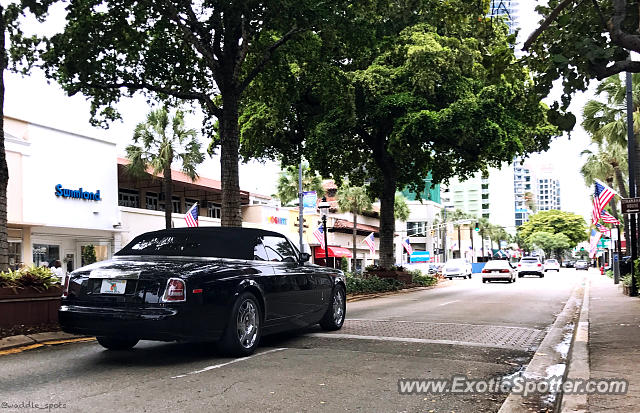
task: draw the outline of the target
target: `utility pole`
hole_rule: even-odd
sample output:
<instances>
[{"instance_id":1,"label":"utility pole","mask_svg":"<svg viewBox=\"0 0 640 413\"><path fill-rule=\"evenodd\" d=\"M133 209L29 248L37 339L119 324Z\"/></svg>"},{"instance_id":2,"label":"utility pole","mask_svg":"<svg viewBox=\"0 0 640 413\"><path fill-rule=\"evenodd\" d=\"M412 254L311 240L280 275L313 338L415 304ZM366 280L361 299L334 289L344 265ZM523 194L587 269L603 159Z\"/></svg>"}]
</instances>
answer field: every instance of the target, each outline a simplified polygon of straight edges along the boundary
<instances>
[{"instance_id":1,"label":"utility pole","mask_svg":"<svg viewBox=\"0 0 640 413\"><path fill-rule=\"evenodd\" d=\"M299 213L299 248L301 253L304 252L303 243L303 229L304 219L303 210L304 206L303 205L302 170L302 159L299 165L298 175L298 179Z\"/></svg>"},{"instance_id":2,"label":"utility pole","mask_svg":"<svg viewBox=\"0 0 640 413\"><path fill-rule=\"evenodd\" d=\"M634 131L633 104L632 75L630 72L626 72L627 131L628 145L627 144L628 154L629 182L629 195L632 199L637 196L635 177L635 135ZM631 267L631 278L630 295L634 297L637 293L635 284L635 279L638 274L635 274L635 263L638 257L637 244L637 236L636 229L637 225L636 218L636 214L628 214L626 218L630 220L630 229L629 240L627 240L630 244L632 264Z\"/></svg>"}]
</instances>

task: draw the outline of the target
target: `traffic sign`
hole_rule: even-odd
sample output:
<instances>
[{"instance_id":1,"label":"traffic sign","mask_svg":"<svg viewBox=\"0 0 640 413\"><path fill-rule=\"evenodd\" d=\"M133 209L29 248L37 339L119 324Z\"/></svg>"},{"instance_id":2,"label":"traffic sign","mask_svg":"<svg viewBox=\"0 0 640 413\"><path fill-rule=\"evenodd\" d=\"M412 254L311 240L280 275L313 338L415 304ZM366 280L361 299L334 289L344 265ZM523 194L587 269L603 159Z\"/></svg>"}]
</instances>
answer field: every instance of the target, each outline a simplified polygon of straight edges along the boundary
<instances>
[{"instance_id":1,"label":"traffic sign","mask_svg":"<svg viewBox=\"0 0 640 413\"><path fill-rule=\"evenodd\" d=\"M622 213L628 214L635 213L640 213L640 198L636 197L637 198L622 198L621 201Z\"/></svg>"}]
</instances>

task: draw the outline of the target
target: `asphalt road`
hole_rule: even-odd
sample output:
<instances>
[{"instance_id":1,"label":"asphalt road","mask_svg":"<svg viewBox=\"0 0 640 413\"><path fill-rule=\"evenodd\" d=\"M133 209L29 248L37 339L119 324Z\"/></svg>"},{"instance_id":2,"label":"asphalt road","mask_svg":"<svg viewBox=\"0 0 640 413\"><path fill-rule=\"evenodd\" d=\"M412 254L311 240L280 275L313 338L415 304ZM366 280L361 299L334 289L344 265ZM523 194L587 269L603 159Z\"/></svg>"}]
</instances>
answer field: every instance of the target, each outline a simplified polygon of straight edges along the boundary
<instances>
[{"instance_id":1,"label":"asphalt road","mask_svg":"<svg viewBox=\"0 0 640 413\"><path fill-rule=\"evenodd\" d=\"M584 273L573 269L564 269L542 279L525 277L513 284L503 283L482 284L478 273L470 280L454 280L439 288L348 303L346 324L341 331L328 334L319 329L265 338L255 356L242 359L221 358L206 344L141 342L130 352L107 352L95 342L51 346L0 357L0 412L30 410L6 408L12 405L54 404L51 411L153 412L157 411L246 412L362 411L369 412L497 412L507 395L457 394L398 394L399 378L450 378L456 374L476 378L503 377L517 372L527 363Z\"/></svg>"}]
</instances>

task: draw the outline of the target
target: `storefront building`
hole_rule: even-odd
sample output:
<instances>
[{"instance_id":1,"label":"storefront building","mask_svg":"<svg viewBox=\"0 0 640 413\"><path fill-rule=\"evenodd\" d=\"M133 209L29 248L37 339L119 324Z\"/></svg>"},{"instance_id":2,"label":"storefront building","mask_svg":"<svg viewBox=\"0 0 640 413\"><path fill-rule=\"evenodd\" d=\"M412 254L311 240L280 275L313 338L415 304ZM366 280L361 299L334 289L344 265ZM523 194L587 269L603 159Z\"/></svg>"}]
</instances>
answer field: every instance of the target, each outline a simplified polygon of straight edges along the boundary
<instances>
[{"instance_id":1,"label":"storefront building","mask_svg":"<svg viewBox=\"0 0 640 413\"><path fill-rule=\"evenodd\" d=\"M118 211L117 204L116 143L107 140L76 134L10 117L4 118L6 152L9 171L9 180L7 189L9 254L10 267L15 269L29 264L44 265L60 259L65 269L70 271L94 260L108 259L120 246L116 242Z\"/></svg>"}]
</instances>

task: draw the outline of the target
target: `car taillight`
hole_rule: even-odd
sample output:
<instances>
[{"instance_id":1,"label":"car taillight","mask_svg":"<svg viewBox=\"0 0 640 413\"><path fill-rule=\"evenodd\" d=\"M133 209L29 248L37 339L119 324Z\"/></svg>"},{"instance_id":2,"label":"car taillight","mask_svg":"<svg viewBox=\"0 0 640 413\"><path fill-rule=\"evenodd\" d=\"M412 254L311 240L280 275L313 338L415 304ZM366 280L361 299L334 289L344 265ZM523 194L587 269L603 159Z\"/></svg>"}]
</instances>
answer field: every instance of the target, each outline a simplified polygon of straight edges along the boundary
<instances>
[{"instance_id":1,"label":"car taillight","mask_svg":"<svg viewBox=\"0 0 640 413\"><path fill-rule=\"evenodd\" d=\"M171 278L167 281L167 285L163 297L163 302L175 302L186 301L186 290L185 283L182 279L176 278Z\"/></svg>"},{"instance_id":2,"label":"car taillight","mask_svg":"<svg viewBox=\"0 0 640 413\"><path fill-rule=\"evenodd\" d=\"M501 269L500 272L503 273L508 273L511 271L507 269Z\"/></svg>"},{"instance_id":3,"label":"car taillight","mask_svg":"<svg viewBox=\"0 0 640 413\"><path fill-rule=\"evenodd\" d=\"M538 263L537 266L540 267L543 265L540 263Z\"/></svg>"},{"instance_id":4,"label":"car taillight","mask_svg":"<svg viewBox=\"0 0 640 413\"><path fill-rule=\"evenodd\" d=\"M519 264L518 263L518 267L521 267L523 265Z\"/></svg>"},{"instance_id":5,"label":"car taillight","mask_svg":"<svg viewBox=\"0 0 640 413\"><path fill-rule=\"evenodd\" d=\"M69 285L71 276L70 275L66 275L65 278L62 295L62 298L66 298L68 297L69 289Z\"/></svg>"},{"instance_id":6,"label":"car taillight","mask_svg":"<svg viewBox=\"0 0 640 413\"><path fill-rule=\"evenodd\" d=\"M486 269L484 269L480 272L485 273L490 273L490 271Z\"/></svg>"}]
</instances>

